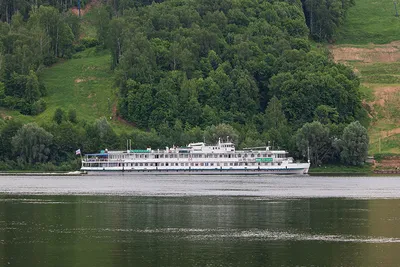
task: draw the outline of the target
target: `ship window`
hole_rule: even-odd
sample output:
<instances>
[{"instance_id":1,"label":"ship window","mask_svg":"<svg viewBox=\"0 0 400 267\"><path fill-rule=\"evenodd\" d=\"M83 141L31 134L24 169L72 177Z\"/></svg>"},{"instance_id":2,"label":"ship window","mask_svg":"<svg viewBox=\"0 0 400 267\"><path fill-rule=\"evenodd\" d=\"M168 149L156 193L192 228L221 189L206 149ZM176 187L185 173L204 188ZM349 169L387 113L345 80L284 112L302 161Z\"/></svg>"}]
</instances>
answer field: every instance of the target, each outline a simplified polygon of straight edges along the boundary
<instances>
[{"instance_id":1,"label":"ship window","mask_svg":"<svg viewBox=\"0 0 400 267\"><path fill-rule=\"evenodd\" d=\"M227 166L227 163L224 163L224 166Z\"/></svg>"},{"instance_id":2,"label":"ship window","mask_svg":"<svg viewBox=\"0 0 400 267\"><path fill-rule=\"evenodd\" d=\"M143 166L143 163L138 164L141 166Z\"/></svg>"},{"instance_id":3,"label":"ship window","mask_svg":"<svg viewBox=\"0 0 400 267\"><path fill-rule=\"evenodd\" d=\"M199 164L197 163L195 163L195 166L199 166Z\"/></svg>"},{"instance_id":4,"label":"ship window","mask_svg":"<svg viewBox=\"0 0 400 267\"><path fill-rule=\"evenodd\" d=\"M237 155L240 159L241 155L241 154L237 154Z\"/></svg>"},{"instance_id":5,"label":"ship window","mask_svg":"<svg viewBox=\"0 0 400 267\"><path fill-rule=\"evenodd\" d=\"M233 164L236 166L238 166L238 163L236 162Z\"/></svg>"},{"instance_id":6,"label":"ship window","mask_svg":"<svg viewBox=\"0 0 400 267\"><path fill-rule=\"evenodd\" d=\"M162 154L159 155L160 158L164 158L164 155Z\"/></svg>"},{"instance_id":7,"label":"ship window","mask_svg":"<svg viewBox=\"0 0 400 267\"><path fill-rule=\"evenodd\" d=\"M148 163L145 163L145 166L148 166Z\"/></svg>"},{"instance_id":8,"label":"ship window","mask_svg":"<svg viewBox=\"0 0 400 267\"><path fill-rule=\"evenodd\" d=\"M247 157L249 155L245 154L244 153L244 157Z\"/></svg>"},{"instance_id":9,"label":"ship window","mask_svg":"<svg viewBox=\"0 0 400 267\"><path fill-rule=\"evenodd\" d=\"M188 166L190 164L186 163L185 162L185 166Z\"/></svg>"},{"instance_id":10,"label":"ship window","mask_svg":"<svg viewBox=\"0 0 400 267\"><path fill-rule=\"evenodd\" d=\"M266 157L266 154L262 154L263 157Z\"/></svg>"},{"instance_id":11,"label":"ship window","mask_svg":"<svg viewBox=\"0 0 400 267\"><path fill-rule=\"evenodd\" d=\"M181 162L181 166L184 166L186 164L182 163Z\"/></svg>"},{"instance_id":12,"label":"ship window","mask_svg":"<svg viewBox=\"0 0 400 267\"><path fill-rule=\"evenodd\" d=\"M262 155L259 153L258 152L257 157L260 157Z\"/></svg>"},{"instance_id":13,"label":"ship window","mask_svg":"<svg viewBox=\"0 0 400 267\"><path fill-rule=\"evenodd\" d=\"M178 163L175 163L175 166L178 166Z\"/></svg>"},{"instance_id":14,"label":"ship window","mask_svg":"<svg viewBox=\"0 0 400 267\"><path fill-rule=\"evenodd\" d=\"M226 159L228 155L225 154L224 156Z\"/></svg>"},{"instance_id":15,"label":"ship window","mask_svg":"<svg viewBox=\"0 0 400 267\"><path fill-rule=\"evenodd\" d=\"M230 163L230 166L233 166L233 163Z\"/></svg>"},{"instance_id":16,"label":"ship window","mask_svg":"<svg viewBox=\"0 0 400 267\"><path fill-rule=\"evenodd\" d=\"M165 166L168 166L168 163L165 163Z\"/></svg>"},{"instance_id":17,"label":"ship window","mask_svg":"<svg viewBox=\"0 0 400 267\"><path fill-rule=\"evenodd\" d=\"M252 159L254 156L254 154L251 154Z\"/></svg>"},{"instance_id":18,"label":"ship window","mask_svg":"<svg viewBox=\"0 0 400 267\"><path fill-rule=\"evenodd\" d=\"M218 158L218 155L216 154L214 154L214 158Z\"/></svg>"},{"instance_id":19,"label":"ship window","mask_svg":"<svg viewBox=\"0 0 400 267\"><path fill-rule=\"evenodd\" d=\"M210 163L210 166L214 166L214 163Z\"/></svg>"}]
</instances>

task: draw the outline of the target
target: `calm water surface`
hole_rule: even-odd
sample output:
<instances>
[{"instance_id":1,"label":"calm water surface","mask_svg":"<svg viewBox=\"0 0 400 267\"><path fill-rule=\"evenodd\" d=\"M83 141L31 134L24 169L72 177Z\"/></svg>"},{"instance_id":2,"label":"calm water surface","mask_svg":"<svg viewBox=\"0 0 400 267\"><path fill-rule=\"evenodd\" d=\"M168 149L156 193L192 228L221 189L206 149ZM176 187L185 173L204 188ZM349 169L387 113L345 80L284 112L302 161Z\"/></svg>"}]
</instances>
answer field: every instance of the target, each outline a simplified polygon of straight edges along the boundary
<instances>
[{"instance_id":1,"label":"calm water surface","mask_svg":"<svg viewBox=\"0 0 400 267\"><path fill-rule=\"evenodd\" d=\"M75 177L0 177L0 266L400 266L400 178L388 177L322 177L266 176L262 177L218 176L150 176L108 175Z\"/></svg>"}]
</instances>

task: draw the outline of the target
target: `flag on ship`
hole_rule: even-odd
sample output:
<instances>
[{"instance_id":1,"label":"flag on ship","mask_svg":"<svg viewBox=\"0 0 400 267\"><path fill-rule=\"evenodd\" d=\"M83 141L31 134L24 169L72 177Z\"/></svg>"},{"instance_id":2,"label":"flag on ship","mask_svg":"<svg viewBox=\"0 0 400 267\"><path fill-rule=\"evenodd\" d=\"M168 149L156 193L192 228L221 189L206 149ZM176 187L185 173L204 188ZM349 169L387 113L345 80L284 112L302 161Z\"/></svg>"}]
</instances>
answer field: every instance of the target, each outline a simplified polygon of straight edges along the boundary
<instances>
[{"instance_id":1,"label":"flag on ship","mask_svg":"<svg viewBox=\"0 0 400 267\"><path fill-rule=\"evenodd\" d=\"M80 155L81 154L81 150L79 149L75 151L76 155Z\"/></svg>"}]
</instances>

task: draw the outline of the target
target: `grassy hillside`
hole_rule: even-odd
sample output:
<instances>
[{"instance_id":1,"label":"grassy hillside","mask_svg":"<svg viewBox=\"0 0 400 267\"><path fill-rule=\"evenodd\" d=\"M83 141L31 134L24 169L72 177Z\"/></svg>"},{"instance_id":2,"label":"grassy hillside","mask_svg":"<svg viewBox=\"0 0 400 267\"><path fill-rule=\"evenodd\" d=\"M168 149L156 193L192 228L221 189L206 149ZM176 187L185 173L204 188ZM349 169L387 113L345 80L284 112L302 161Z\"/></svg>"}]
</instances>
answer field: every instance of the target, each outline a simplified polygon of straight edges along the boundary
<instances>
[{"instance_id":1,"label":"grassy hillside","mask_svg":"<svg viewBox=\"0 0 400 267\"><path fill-rule=\"evenodd\" d=\"M347 18L344 25L341 28L335 41L339 44L366 44L370 43L379 44L385 44L400 39L400 16L396 17L395 5L393 0L382 0L378 1L374 0L356 0L356 5L349 10ZM398 2L397 8L400 14L400 2Z\"/></svg>"},{"instance_id":2,"label":"grassy hillside","mask_svg":"<svg viewBox=\"0 0 400 267\"><path fill-rule=\"evenodd\" d=\"M336 61L352 66L360 78L362 83L361 89L365 97L364 105L369 110L372 120L369 130L370 140L370 154L380 153L400 153L400 41L400 17L395 17L394 1L388 0L377 1L371 0L356 0L356 6L350 9L346 22L338 34L337 45L330 47Z\"/></svg>"},{"instance_id":3,"label":"grassy hillside","mask_svg":"<svg viewBox=\"0 0 400 267\"><path fill-rule=\"evenodd\" d=\"M78 117L86 120L91 121L102 116L112 117L112 105L115 101L115 89L113 89L112 74L109 70L110 55L104 53L99 55L96 54L94 49L89 49L76 55L74 59L63 62L45 70L40 76L48 89L48 95L45 99L48 105L47 111L37 117L44 120L50 120L55 110L59 107L65 110L76 109Z\"/></svg>"},{"instance_id":4,"label":"grassy hillside","mask_svg":"<svg viewBox=\"0 0 400 267\"><path fill-rule=\"evenodd\" d=\"M51 121L57 108L61 108L66 112L75 108L79 120L85 120L90 122L102 117L113 118L112 123L118 132L129 127L115 119L115 106L117 102L117 95L118 89L113 86L113 77L110 68L110 56L108 52L104 51L97 53L95 48L91 48L75 55L73 59L58 63L51 67L45 69L40 73L40 77L45 84L47 89L48 95L44 98L47 104L47 109L41 114L37 116L25 116L16 111L11 111L0 108L0 114L4 117L9 116L17 119L23 122L30 122L34 121L40 123Z\"/></svg>"}]
</instances>

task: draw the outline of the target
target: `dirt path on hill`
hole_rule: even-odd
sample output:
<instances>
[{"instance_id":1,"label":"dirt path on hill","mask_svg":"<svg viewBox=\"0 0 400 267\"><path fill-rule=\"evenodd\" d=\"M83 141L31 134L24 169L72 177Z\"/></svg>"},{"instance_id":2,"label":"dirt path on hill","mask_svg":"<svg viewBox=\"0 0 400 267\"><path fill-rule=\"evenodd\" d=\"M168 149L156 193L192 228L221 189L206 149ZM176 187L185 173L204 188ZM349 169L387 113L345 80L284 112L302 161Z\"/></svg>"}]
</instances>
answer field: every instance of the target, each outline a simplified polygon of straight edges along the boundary
<instances>
[{"instance_id":1,"label":"dirt path on hill","mask_svg":"<svg viewBox=\"0 0 400 267\"><path fill-rule=\"evenodd\" d=\"M99 0L91 0L90 2L85 5L85 8L81 8L81 16L83 16L93 8L93 7L101 5ZM78 7L74 6L76 7L71 8L71 12L76 15L77 15L78 17L79 13Z\"/></svg>"},{"instance_id":2,"label":"dirt path on hill","mask_svg":"<svg viewBox=\"0 0 400 267\"><path fill-rule=\"evenodd\" d=\"M363 48L355 47L348 45L328 46L331 52L335 62L350 65L347 63L356 61L360 64L389 63L400 62L400 41L396 41L391 43L382 45L377 45L371 44L367 47ZM368 108L374 110L374 106L384 107L387 103L395 101L394 97L396 94L400 94L400 85L395 84L391 85L385 85L362 83L365 87L373 88L374 91L375 101L363 102L370 107ZM362 75L362 69L361 72L358 68L354 68L354 72L358 75ZM377 115L372 112L371 116ZM399 108L399 113L400 111L400 105Z\"/></svg>"},{"instance_id":3,"label":"dirt path on hill","mask_svg":"<svg viewBox=\"0 0 400 267\"><path fill-rule=\"evenodd\" d=\"M378 45L370 44L369 47L364 48L352 47L350 45L346 46L347 45L330 46L329 48L336 62L340 62L342 63L348 61L358 61L366 63L385 63L396 62L400 60L400 41L396 41L391 43L383 45Z\"/></svg>"}]
</instances>

